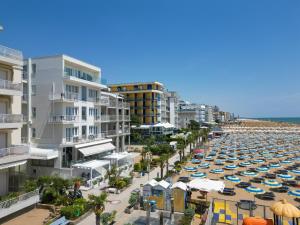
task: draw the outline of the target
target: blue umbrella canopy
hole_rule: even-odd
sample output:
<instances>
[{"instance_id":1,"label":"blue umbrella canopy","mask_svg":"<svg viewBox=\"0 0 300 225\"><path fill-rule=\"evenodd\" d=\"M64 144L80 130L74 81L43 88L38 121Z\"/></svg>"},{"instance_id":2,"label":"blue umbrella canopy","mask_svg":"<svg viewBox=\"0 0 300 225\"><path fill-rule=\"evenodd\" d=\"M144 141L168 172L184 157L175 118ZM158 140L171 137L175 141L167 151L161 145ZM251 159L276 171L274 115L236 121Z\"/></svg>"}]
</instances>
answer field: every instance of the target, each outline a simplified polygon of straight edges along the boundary
<instances>
[{"instance_id":1,"label":"blue umbrella canopy","mask_svg":"<svg viewBox=\"0 0 300 225\"><path fill-rule=\"evenodd\" d=\"M206 177L206 173L201 172L197 172L193 174L191 174L191 177L204 178Z\"/></svg>"},{"instance_id":2,"label":"blue umbrella canopy","mask_svg":"<svg viewBox=\"0 0 300 225\"><path fill-rule=\"evenodd\" d=\"M269 179L271 180L265 180L263 183L268 186L275 187L281 187L282 185L282 184L275 180Z\"/></svg>"},{"instance_id":3,"label":"blue umbrella canopy","mask_svg":"<svg viewBox=\"0 0 300 225\"><path fill-rule=\"evenodd\" d=\"M299 197L300 197L300 190L292 190L288 192L288 195Z\"/></svg>"},{"instance_id":4,"label":"blue umbrella canopy","mask_svg":"<svg viewBox=\"0 0 300 225\"><path fill-rule=\"evenodd\" d=\"M225 169L230 170L234 170L238 168L238 166L234 164L230 164L232 165L227 165L226 164Z\"/></svg>"},{"instance_id":5,"label":"blue umbrella canopy","mask_svg":"<svg viewBox=\"0 0 300 225\"><path fill-rule=\"evenodd\" d=\"M269 166L271 168L279 168L282 166L280 164L276 163L270 163Z\"/></svg>"},{"instance_id":6,"label":"blue umbrella canopy","mask_svg":"<svg viewBox=\"0 0 300 225\"><path fill-rule=\"evenodd\" d=\"M263 163L265 161L261 159L255 159L250 162L257 164L258 163Z\"/></svg>"},{"instance_id":7,"label":"blue umbrella canopy","mask_svg":"<svg viewBox=\"0 0 300 225\"><path fill-rule=\"evenodd\" d=\"M260 167L256 168L256 171L261 172L268 172L269 170L269 168L265 167Z\"/></svg>"},{"instance_id":8,"label":"blue umbrella canopy","mask_svg":"<svg viewBox=\"0 0 300 225\"><path fill-rule=\"evenodd\" d=\"M245 176L249 176L253 177L258 175L258 173L250 171L244 171L240 173Z\"/></svg>"},{"instance_id":9,"label":"blue umbrella canopy","mask_svg":"<svg viewBox=\"0 0 300 225\"><path fill-rule=\"evenodd\" d=\"M230 176L225 176L224 179L232 182L237 183L241 182L241 179L239 177L232 175Z\"/></svg>"},{"instance_id":10,"label":"blue umbrella canopy","mask_svg":"<svg viewBox=\"0 0 300 225\"><path fill-rule=\"evenodd\" d=\"M243 167L247 167L253 165L249 162L242 162L238 164L240 165L239 166Z\"/></svg>"},{"instance_id":11,"label":"blue umbrella canopy","mask_svg":"<svg viewBox=\"0 0 300 225\"><path fill-rule=\"evenodd\" d=\"M195 167L191 167L187 166L183 168L185 169L185 170L189 172L196 172L197 170L197 168Z\"/></svg>"},{"instance_id":12,"label":"blue umbrella canopy","mask_svg":"<svg viewBox=\"0 0 300 225\"><path fill-rule=\"evenodd\" d=\"M202 160L196 159L193 158L191 161L193 164L200 163L201 161Z\"/></svg>"},{"instance_id":13,"label":"blue umbrella canopy","mask_svg":"<svg viewBox=\"0 0 300 225\"><path fill-rule=\"evenodd\" d=\"M209 171L212 173L217 174L225 173L224 172L224 170L222 169L214 169Z\"/></svg>"},{"instance_id":14,"label":"blue umbrella canopy","mask_svg":"<svg viewBox=\"0 0 300 225\"><path fill-rule=\"evenodd\" d=\"M290 180L294 179L294 176L287 174L278 174L277 176L282 179L286 180Z\"/></svg>"},{"instance_id":15,"label":"blue umbrella canopy","mask_svg":"<svg viewBox=\"0 0 300 225\"><path fill-rule=\"evenodd\" d=\"M282 159L281 164L291 164L293 162L290 160L283 160Z\"/></svg>"},{"instance_id":16,"label":"blue umbrella canopy","mask_svg":"<svg viewBox=\"0 0 300 225\"><path fill-rule=\"evenodd\" d=\"M204 158L206 159L204 160L209 161L213 161L214 160L212 156L208 156Z\"/></svg>"},{"instance_id":17,"label":"blue umbrella canopy","mask_svg":"<svg viewBox=\"0 0 300 225\"><path fill-rule=\"evenodd\" d=\"M264 190L260 188L252 186L248 186L250 187L245 188L246 191L250 193L260 194L264 193Z\"/></svg>"},{"instance_id":18,"label":"blue umbrella canopy","mask_svg":"<svg viewBox=\"0 0 300 225\"><path fill-rule=\"evenodd\" d=\"M290 171L295 174L300 174L300 170L296 169Z\"/></svg>"}]
</instances>

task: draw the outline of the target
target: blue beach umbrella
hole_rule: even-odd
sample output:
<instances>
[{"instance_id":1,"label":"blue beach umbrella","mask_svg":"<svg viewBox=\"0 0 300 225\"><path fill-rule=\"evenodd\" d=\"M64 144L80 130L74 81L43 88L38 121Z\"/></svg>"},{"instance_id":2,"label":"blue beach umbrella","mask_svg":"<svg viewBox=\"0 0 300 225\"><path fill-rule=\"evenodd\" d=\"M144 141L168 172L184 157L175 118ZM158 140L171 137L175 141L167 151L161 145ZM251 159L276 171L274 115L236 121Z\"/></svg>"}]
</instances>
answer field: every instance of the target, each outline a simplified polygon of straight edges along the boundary
<instances>
[{"instance_id":1,"label":"blue beach umbrella","mask_svg":"<svg viewBox=\"0 0 300 225\"><path fill-rule=\"evenodd\" d=\"M300 170L295 169L290 171L293 173L296 174L300 174Z\"/></svg>"},{"instance_id":2,"label":"blue beach umbrella","mask_svg":"<svg viewBox=\"0 0 300 225\"><path fill-rule=\"evenodd\" d=\"M250 171L244 171L240 173L245 176L249 176L253 177L258 175L258 173Z\"/></svg>"},{"instance_id":3,"label":"blue beach umbrella","mask_svg":"<svg viewBox=\"0 0 300 225\"><path fill-rule=\"evenodd\" d=\"M220 174L224 173L224 170L222 169L214 169L209 171L211 172L209 173Z\"/></svg>"},{"instance_id":4,"label":"blue beach umbrella","mask_svg":"<svg viewBox=\"0 0 300 225\"><path fill-rule=\"evenodd\" d=\"M219 160L215 160L215 165L224 165L224 160L223 160L217 159Z\"/></svg>"},{"instance_id":5,"label":"blue beach umbrella","mask_svg":"<svg viewBox=\"0 0 300 225\"><path fill-rule=\"evenodd\" d=\"M282 185L282 184L275 180L265 180L263 183L268 186L275 187L281 187Z\"/></svg>"},{"instance_id":6,"label":"blue beach umbrella","mask_svg":"<svg viewBox=\"0 0 300 225\"><path fill-rule=\"evenodd\" d=\"M249 162L242 162L238 164L240 165L239 166L243 167L247 167L253 165Z\"/></svg>"},{"instance_id":7,"label":"blue beach umbrella","mask_svg":"<svg viewBox=\"0 0 300 225\"><path fill-rule=\"evenodd\" d=\"M225 176L224 179L232 182L237 183L241 182L241 179L238 177L233 175L231 176Z\"/></svg>"},{"instance_id":8,"label":"blue beach umbrella","mask_svg":"<svg viewBox=\"0 0 300 225\"><path fill-rule=\"evenodd\" d=\"M289 191L288 194L288 195L297 196L295 197L300 197L300 190L291 190L293 191Z\"/></svg>"},{"instance_id":9,"label":"blue beach umbrella","mask_svg":"<svg viewBox=\"0 0 300 225\"><path fill-rule=\"evenodd\" d=\"M276 163L270 163L269 166L271 168L279 168L282 166L280 164Z\"/></svg>"},{"instance_id":10,"label":"blue beach umbrella","mask_svg":"<svg viewBox=\"0 0 300 225\"><path fill-rule=\"evenodd\" d=\"M183 168L185 169L185 170L189 172L196 172L197 170L197 168L195 167L189 167L187 166Z\"/></svg>"},{"instance_id":11,"label":"blue beach umbrella","mask_svg":"<svg viewBox=\"0 0 300 225\"><path fill-rule=\"evenodd\" d=\"M251 162L255 164L260 163L264 163L264 160L260 159L255 159L251 161Z\"/></svg>"},{"instance_id":12,"label":"blue beach umbrella","mask_svg":"<svg viewBox=\"0 0 300 225\"><path fill-rule=\"evenodd\" d=\"M283 160L282 159L281 164L291 164L293 162L290 160Z\"/></svg>"},{"instance_id":13,"label":"blue beach umbrella","mask_svg":"<svg viewBox=\"0 0 300 225\"><path fill-rule=\"evenodd\" d=\"M268 172L269 170L269 168L265 167L260 167L256 168L256 171L261 172Z\"/></svg>"},{"instance_id":14,"label":"blue beach umbrella","mask_svg":"<svg viewBox=\"0 0 300 225\"><path fill-rule=\"evenodd\" d=\"M200 178L205 178L206 177L206 173L200 172L196 172L198 173L191 174L191 177Z\"/></svg>"},{"instance_id":15,"label":"blue beach umbrella","mask_svg":"<svg viewBox=\"0 0 300 225\"><path fill-rule=\"evenodd\" d=\"M196 164L201 162L202 161L198 159L194 159L194 158L190 161L194 164Z\"/></svg>"},{"instance_id":16,"label":"blue beach umbrella","mask_svg":"<svg viewBox=\"0 0 300 225\"><path fill-rule=\"evenodd\" d=\"M200 168L206 169L210 167L210 164L208 163L201 163L201 164L197 166Z\"/></svg>"},{"instance_id":17,"label":"blue beach umbrella","mask_svg":"<svg viewBox=\"0 0 300 225\"><path fill-rule=\"evenodd\" d=\"M225 169L230 170L234 170L238 168L238 166L233 164L229 165L227 165L226 164Z\"/></svg>"},{"instance_id":18,"label":"blue beach umbrella","mask_svg":"<svg viewBox=\"0 0 300 225\"><path fill-rule=\"evenodd\" d=\"M214 160L212 156L207 156L206 158L205 156L205 161L213 161Z\"/></svg>"},{"instance_id":19,"label":"blue beach umbrella","mask_svg":"<svg viewBox=\"0 0 300 225\"><path fill-rule=\"evenodd\" d=\"M252 186L248 186L250 187L245 188L246 191L250 193L261 194L265 192L263 189L256 187Z\"/></svg>"},{"instance_id":20,"label":"blue beach umbrella","mask_svg":"<svg viewBox=\"0 0 300 225\"><path fill-rule=\"evenodd\" d=\"M277 176L282 179L287 180L293 180L294 178L294 176L287 174L278 174Z\"/></svg>"}]
</instances>

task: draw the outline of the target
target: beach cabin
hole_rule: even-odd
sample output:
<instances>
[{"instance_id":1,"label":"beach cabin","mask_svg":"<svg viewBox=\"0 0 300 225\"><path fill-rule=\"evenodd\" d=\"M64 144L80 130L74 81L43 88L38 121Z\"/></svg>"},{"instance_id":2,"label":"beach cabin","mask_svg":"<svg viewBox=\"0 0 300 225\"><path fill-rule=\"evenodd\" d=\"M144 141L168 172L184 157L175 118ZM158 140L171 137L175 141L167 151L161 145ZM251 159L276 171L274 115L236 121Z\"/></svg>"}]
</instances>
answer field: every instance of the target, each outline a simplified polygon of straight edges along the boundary
<instances>
[{"instance_id":1,"label":"beach cabin","mask_svg":"<svg viewBox=\"0 0 300 225\"><path fill-rule=\"evenodd\" d=\"M154 180L152 180L144 185L143 188L143 196L145 201L145 199L149 200L153 200L156 201L156 206L158 209L165 210L171 210L171 188L170 190L171 184L163 180L159 182L153 179Z\"/></svg>"},{"instance_id":2,"label":"beach cabin","mask_svg":"<svg viewBox=\"0 0 300 225\"><path fill-rule=\"evenodd\" d=\"M187 196L187 191L188 189L186 184L182 182L177 182L173 184L171 188L172 193L171 193L173 198L173 202L174 212L179 212L184 213L184 212L186 208Z\"/></svg>"}]
</instances>

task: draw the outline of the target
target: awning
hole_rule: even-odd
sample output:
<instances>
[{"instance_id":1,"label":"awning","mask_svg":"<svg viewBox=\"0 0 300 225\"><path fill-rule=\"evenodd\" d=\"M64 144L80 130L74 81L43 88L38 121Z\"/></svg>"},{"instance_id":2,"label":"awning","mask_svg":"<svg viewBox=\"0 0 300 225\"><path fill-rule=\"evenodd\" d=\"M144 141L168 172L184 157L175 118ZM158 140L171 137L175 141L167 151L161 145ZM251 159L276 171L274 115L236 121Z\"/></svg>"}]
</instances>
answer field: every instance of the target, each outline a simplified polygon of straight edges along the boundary
<instances>
[{"instance_id":1,"label":"awning","mask_svg":"<svg viewBox=\"0 0 300 225\"><path fill-rule=\"evenodd\" d=\"M22 161L10 163L0 165L0 170L3 169L5 169L13 167L22 165L26 164L27 161L25 160L23 161Z\"/></svg>"},{"instance_id":2,"label":"awning","mask_svg":"<svg viewBox=\"0 0 300 225\"><path fill-rule=\"evenodd\" d=\"M90 170L91 169L96 169L110 164L110 161L106 160L91 160L93 161L82 162L84 163L79 163L72 165L73 168L86 169Z\"/></svg>"},{"instance_id":3,"label":"awning","mask_svg":"<svg viewBox=\"0 0 300 225\"><path fill-rule=\"evenodd\" d=\"M31 147L30 150L30 159L37 159L44 160L48 160L56 158L58 158L58 151L53 149L45 149L33 147Z\"/></svg>"},{"instance_id":4,"label":"awning","mask_svg":"<svg viewBox=\"0 0 300 225\"><path fill-rule=\"evenodd\" d=\"M89 147L81 148L77 149L85 156L88 156L97 154L108 151L114 150L117 148L111 143L106 143L104 144L91 146Z\"/></svg>"},{"instance_id":5,"label":"awning","mask_svg":"<svg viewBox=\"0 0 300 225\"><path fill-rule=\"evenodd\" d=\"M113 153L104 157L106 159L112 159L119 160L130 157L131 158L133 158L133 155L130 153L126 152L123 152L119 153Z\"/></svg>"}]
</instances>

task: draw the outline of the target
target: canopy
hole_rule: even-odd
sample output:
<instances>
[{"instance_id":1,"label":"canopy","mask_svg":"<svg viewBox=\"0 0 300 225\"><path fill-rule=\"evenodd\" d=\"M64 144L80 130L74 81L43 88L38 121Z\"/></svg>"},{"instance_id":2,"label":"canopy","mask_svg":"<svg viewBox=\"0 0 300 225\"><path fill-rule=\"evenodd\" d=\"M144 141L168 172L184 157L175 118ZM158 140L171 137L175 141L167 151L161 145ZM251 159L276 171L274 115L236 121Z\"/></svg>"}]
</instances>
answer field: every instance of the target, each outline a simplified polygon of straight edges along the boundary
<instances>
[{"instance_id":1,"label":"canopy","mask_svg":"<svg viewBox=\"0 0 300 225\"><path fill-rule=\"evenodd\" d=\"M91 160L93 161L82 162L84 163L79 163L72 165L73 168L86 169L90 170L91 169L96 169L110 164L110 161L106 160Z\"/></svg>"},{"instance_id":2,"label":"canopy","mask_svg":"<svg viewBox=\"0 0 300 225\"><path fill-rule=\"evenodd\" d=\"M178 188L184 191L186 191L188 188L188 186L184 183L180 181L175 183L171 186L171 190L172 189Z\"/></svg>"},{"instance_id":3,"label":"canopy","mask_svg":"<svg viewBox=\"0 0 300 225\"><path fill-rule=\"evenodd\" d=\"M97 154L108 151L115 150L115 146L111 143L105 143L103 144L97 145L81 148L77 149L85 156L88 156Z\"/></svg>"},{"instance_id":4,"label":"canopy","mask_svg":"<svg viewBox=\"0 0 300 225\"><path fill-rule=\"evenodd\" d=\"M58 158L58 151L53 149L45 149L41 148L31 147L30 150L30 159L35 159L48 160L56 158Z\"/></svg>"},{"instance_id":5,"label":"canopy","mask_svg":"<svg viewBox=\"0 0 300 225\"><path fill-rule=\"evenodd\" d=\"M289 203L284 199L276 203L271 206L271 211L278 216L281 216L290 218L294 218L300 217L300 210L296 208L296 207Z\"/></svg>"},{"instance_id":6,"label":"canopy","mask_svg":"<svg viewBox=\"0 0 300 225\"><path fill-rule=\"evenodd\" d=\"M26 164L27 161L25 160L17 162L16 162L4 164L0 165L0 169L5 169L13 167L22 165Z\"/></svg>"},{"instance_id":7,"label":"canopy","mask_svg":"<svg viewBox=\"0 0 300 225\"><path fill-rule=\"evenodd\" d=\"M195 154L200 153L204 153L206 151L203 149L195 149L194 152Z\"/></svg>"},{"instance_id":8,"label":"canopy","mask_svg":"<svg viewBox=\"0 0 300 225\"><path fill-rule=\"evenodd\" d=\"M119 160L129 157L133 157L133 154L126 152L121 152L119 153L115 153L108 155L103 158L108 159L112 159Z\"/></svg>"},{"instance_id":9,"label":"canopy","mask_svg":"<svg viewBox=\"0 0 300 225\"><path fill-rule=\"evenodd\" d=\"M212 191L220 191L222 192L225 187L225 185L223 181L216 181L208 179L204 179L196 178L188 183L188 185L190 188L197 189L201 191L211 192Z\"/></svg>"}]
</instances>

